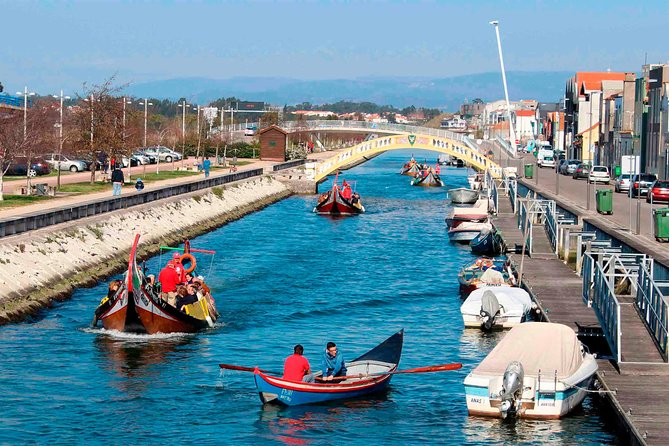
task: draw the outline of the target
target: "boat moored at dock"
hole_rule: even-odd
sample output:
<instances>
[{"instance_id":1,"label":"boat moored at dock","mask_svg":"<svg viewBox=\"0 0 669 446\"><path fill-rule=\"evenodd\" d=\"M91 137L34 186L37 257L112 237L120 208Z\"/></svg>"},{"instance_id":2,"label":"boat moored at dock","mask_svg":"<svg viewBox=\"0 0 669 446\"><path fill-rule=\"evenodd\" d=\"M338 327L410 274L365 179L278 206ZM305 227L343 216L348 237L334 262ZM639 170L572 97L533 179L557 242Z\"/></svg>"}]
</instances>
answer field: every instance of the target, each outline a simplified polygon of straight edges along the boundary
<instances>
[{"instance_id":1,"label":"boat moored at dock","mask_svg":"<svg viewBox=\"0 0 669 446\"><path fill-rule=\"evenodd\" d=\"M448 195L451 199L451 203L456 204L472 204L476 203L479 197L479 191L467 188L457 188L448 190Z\"/></svg>"},{"instance_id":2,"label":"boat moored at dock","mask_svg":"<svg viewBox=\"0 0 669 446\"><path fill-rule=\"evenodd\" d=\"M533 306L530 296L524 289L516 287L481 287L472 292L461 306L461 312L465 327L489 330L497 328L510 328L528 320Z\"/></svg>"},{"instance_id":3,"label":"boat moored at dock","mask_svg":"<svg viewBox=\"0 0 669 446\"><path fill-rule=\"evenodd\" d=\"M504 418L511 417L545 419L555 419L563 417L582 403L593 381L598 368L595 357L586 351L573 330L562 324L539 322L529 322L514 327L464 380L467 408L470 415Z\"/></svg>"}]
</instances>

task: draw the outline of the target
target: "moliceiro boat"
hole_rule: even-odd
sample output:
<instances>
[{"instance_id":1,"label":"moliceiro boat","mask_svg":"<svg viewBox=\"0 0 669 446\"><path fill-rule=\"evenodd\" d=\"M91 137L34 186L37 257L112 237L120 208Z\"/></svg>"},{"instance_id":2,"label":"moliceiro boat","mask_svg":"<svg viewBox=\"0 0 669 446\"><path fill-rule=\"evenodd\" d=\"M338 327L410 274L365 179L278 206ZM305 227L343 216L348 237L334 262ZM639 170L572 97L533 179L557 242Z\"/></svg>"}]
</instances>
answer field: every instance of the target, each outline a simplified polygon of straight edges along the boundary
<instances>
[{"instance_id":1,"label":"moliceiro boat","mask_svg":"<svg viewBox=\"0 0 669 446\"><path fill-rule=\"evenodd\" d=\"M126 332L151 334L160 333L186 333L195 332L212 326L218 315L210 295L199 294L196 302L184 305L179 309L161 298L157 283L151 278L147 277L137 264L136 255L140 236L137 234L131 249L127 270L121 281L112 282L108 296L104 298L95 311L94 326L100 319L105 329ZM195 268L196 262L192 252L199 252L213 254L213 251L191 249L187 240L179 260L183 265L189 264L187 271L192 272Z\"/></svg>"},{"instance_id":2,"label":"moliceiro boat","mask_svg":"<svg viewBox=\"0 0 669 446\"><path fill-rule=\"evenodd\" d=\"M421 170L421 166L413 157L406 163L405 163L400 171L400 174L403 175L415 177Z\"/></svg>"},{"instance_id":3,"label":"moliceiro boat","mask_svg":"<svg viewBox=\"0 0 669 446\"><path fill-rule=\"evenodd\" d=\"M468 414L503 418L512 417L546 419L555 419L563 417L582 403L598 369L595 357L587 352L572 329L562 324L530 322L514 327L466 378L464 382Z\"/></svg>"},{"instance_id":4,"label":"moliceiro boat","mask_svg":"<svg viewBox=\"0 0 669 446\"><path fill-rule=\"evenodd\" d=\"M289 406L311 404L358 397L384 391L389 384L393 375L399 365L403 344L404 331L401 330L366 353L346 364L347 370L347 378L337 382L317 383L311 383L291 381L263 373L257 367L254 373L255 383L262 403L275 403Z\"/></svg>"},{"instance_id":5,"label":"moliceiro boat","mask_svg":"<svg viewBox=\"0 0 669 446\"><path fill-rule=\"evenodd\" d=\"M445 184L441 179L438 173L432 168L428 168L420 171L414 178L411 182L411 186L432 187L443 187Z\"/></svg>"},{"instance_id":6,"label":"moliceiro boat","mask_svg":"<svg viewBox=\"0 0 669 446\"><path fill-rule=\"evenodd\" d=\"M457 188L448 190L448 195L451 199L451 203L458 204L473 204L477 202L479 195L479 191L467 188Z\"/></svg>"},{"instance_id":7,"label":"moliceiro boat","mask_svg":"<svg viewBox=\"0 0 669 446\"><path fill-rule=\"evenodd\" d=\"M534 306L528 293L523 289L516 287L481 287L472 292L461 306L461 312L465 327L489 330L497 328L511 328L529 319L530 313Z\"/></svg>"},{"instance_id":8,"label":"moliceiro boat","mask_svg":"<svg viewBox=\"0 0 669 446\"><path fill-rule=\"evenodd\" d=\"M332 188L328 191L320 195L316 206L314 207L313 212L324 215L340 216L355 215L360 214L365 212L365 208L362 204L360 196L357 192L352 192L349 184L345 180L340 187L337 183L337 177L336 175Z\"/></svg>"}]
</instances>

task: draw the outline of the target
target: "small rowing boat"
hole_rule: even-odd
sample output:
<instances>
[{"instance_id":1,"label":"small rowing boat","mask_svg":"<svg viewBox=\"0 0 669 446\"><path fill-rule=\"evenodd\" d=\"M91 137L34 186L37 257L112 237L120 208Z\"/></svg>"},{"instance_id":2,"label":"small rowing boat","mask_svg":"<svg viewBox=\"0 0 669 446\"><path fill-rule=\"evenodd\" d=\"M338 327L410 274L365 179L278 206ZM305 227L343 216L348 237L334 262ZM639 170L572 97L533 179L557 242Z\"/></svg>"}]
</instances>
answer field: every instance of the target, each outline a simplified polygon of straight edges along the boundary
<instances>
[{"instance_id":1,"label":"small rowing boat","mask_svg":"<svg viewBox=\"0 0 669 446\"><path fill-rule=\"evenodd\" d=\"M399 364L403 345L404 331L401 330L366 353L346 364L347 370L347 378L337 382L319 383L295 382L266 374L256 368L254 372L255 383L262 403L276 403L290 406L319 403L336 400L353 398L385 391L391 379Z\"/></svg>"},{"instance_id":2,"label":"small rowing boat","mask_svg":"<svg viewBox=\"0 0 669 446\"><path fill-rule=\"evenodd\" d=\"M477 202L479 195L479 191L467 188L457 188L448 190L448 195L451 199L451 203L456 204L473 204Z\"/></svg>"},{"instance_id":3,"label":"small rowing boat","mask_svg":"<svg viewBox=\"0 0 669 446\"><path fill-rule=\"evenodd\" d=\"M501 235L493 225L490 229L483 229L475 238L470 241L470 246L473 254L490 256L494 257L503 254L506 249L505 243Z\"/></svg>"},{"instance_id":4,"label":"small rowing boat","mask_svg":"<svg viewBox=\"0 0 669 446\"><path fill-rule=\"evenodd\" d=\"M485 257L480 257L475 262L469 263L462 267L458 275L460 291L463 297L467 297L470 293L479 288L484 287L510 287L515 286L516 280L512 270L506 259L502 259L498 260Z\"/></svg>"}]
</instances>

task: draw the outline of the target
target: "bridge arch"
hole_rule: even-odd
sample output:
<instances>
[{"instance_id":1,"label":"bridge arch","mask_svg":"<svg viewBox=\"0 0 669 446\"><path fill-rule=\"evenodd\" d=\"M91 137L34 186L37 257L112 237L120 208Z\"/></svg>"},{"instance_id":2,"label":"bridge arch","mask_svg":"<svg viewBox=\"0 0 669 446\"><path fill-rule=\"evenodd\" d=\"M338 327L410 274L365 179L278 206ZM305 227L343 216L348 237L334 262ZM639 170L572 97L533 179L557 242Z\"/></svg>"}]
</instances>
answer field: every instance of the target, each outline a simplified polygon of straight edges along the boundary
<instances>
[{"instance_id":1,"label":"bridge arch","mask_svg":"<svg viewBox=\"0 0 669 446\"><path fill-rule=\"evenodd\" d=\"M502 178L502 167L486 157L478 150L469 146L465 142L443 137L421 134L402 134L398 135L383 136L363 142L338 153L327 159L311 163L306 163L307 176L318 182L330 174L346 166L364 158L392 150L423 149L455 156L479 171L489 171L494 178Z\"/></svg>"}]
</instances>

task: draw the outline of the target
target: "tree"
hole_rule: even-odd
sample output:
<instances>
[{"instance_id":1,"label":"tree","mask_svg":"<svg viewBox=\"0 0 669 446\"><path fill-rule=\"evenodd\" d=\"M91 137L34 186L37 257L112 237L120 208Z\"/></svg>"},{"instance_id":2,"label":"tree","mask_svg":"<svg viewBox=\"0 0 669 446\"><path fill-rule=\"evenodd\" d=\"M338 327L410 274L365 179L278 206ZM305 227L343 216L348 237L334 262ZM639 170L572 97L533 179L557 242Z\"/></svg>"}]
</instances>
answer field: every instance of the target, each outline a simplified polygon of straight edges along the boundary
<instances>
[{"instance_id":1,"label":"tree","mask_svg":"<svg viewBox=\"0 0 669 446\"><path fill-rule=\"evenodd\" d=\"M76 129L76 136L73 141L73 145L78 152L85 154L92 160L99 159L104 156L117 158L121 155L126 155L122 149L125 141L123 129L123 103L114 94L120 92L124 86L114 86L114 76L99 85L94 85L90 87L84 84L82 97L78 95L78 106L73 109L74 124ZM96 163L92 162L91 183L95 182ZM126 116L126 126L128 121L128 116Z\"/></svg>"},{"instance_id":2,"label":"tree","mask_svg":"<svg viewBox=\"0 0 669 446\"><path fill-rule=\"evenodd\" d=\"M264 128L268 127L272 125L278 125L278 113L276 112L267 112L269 113L264 113L260 118L259 122L260 128Z\"/></svg>"},{"instance_id":3,"label":"tree","mask_svg":"<svg viewBox=\"0 0 669 446\"><path fill-rule=\"evenodd\" d=\"M40 155L42 150L52 144L54 139L53 125L55 121L54 111L46 101L37 101L28 110L25 120L23 114L16 111L0 116L0 201L5 200L2 192L4 175L18 156L25 157L27 168L26 178L28 193L31 193L32 161L36 155Z\"/></svg>"}]
</instances>

